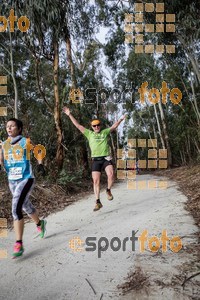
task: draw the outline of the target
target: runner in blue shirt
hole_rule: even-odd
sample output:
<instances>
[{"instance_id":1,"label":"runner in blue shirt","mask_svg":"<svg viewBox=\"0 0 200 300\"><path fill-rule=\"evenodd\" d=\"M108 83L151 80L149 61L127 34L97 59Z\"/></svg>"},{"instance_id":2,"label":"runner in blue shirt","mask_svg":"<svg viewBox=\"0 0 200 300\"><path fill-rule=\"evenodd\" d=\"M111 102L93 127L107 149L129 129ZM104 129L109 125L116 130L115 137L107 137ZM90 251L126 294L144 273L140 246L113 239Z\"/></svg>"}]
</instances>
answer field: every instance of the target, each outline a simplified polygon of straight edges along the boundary
<instances>
[{"instance_id":1,"label":"runner in blue shirt","mask_svg":"<svg viewBox=\"0 0 200 300\"><path fill-rule=\"evenodd\" d=\"M15 246L14 244L13 258L17 257L22 255L24 251L23 242L23 238L24 222L23 215L22 211L24 211L30 216L37 226L37 230L41 238L43 238L46 230L46 220L40 220L36 212L36 210L30 201L29 197L34 185L34 181L35 181L31 163L30 162L30 157L28 157L27 144L28 139L22 136L23 124L19 119L12 118L7 122L6 129L8 135L8 139L2 143L0 150L0 168L3 164L8 177L9 187L12 194L12 214L14 221L14 227L16 239ZM44 175L44 168L42 164L42 160L38 159L38 171ZM30 140L29 143L30 146Z\"/></svg>"}]
</instances>

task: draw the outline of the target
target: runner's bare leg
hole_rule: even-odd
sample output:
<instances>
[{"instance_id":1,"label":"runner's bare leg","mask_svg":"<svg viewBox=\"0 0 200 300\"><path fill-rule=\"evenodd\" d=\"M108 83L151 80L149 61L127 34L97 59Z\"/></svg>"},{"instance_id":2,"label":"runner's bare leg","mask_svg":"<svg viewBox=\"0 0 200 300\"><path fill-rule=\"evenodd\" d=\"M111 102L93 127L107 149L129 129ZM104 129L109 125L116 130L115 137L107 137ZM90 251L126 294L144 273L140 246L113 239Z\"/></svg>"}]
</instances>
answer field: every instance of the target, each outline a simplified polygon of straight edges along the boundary
<instances>
[{"instance_id":1,"label":"runner's bare leg","mask_svg":"<svg viewBox=\"0 0 200 300\"><path fill-rule=\"evenodd\" d=\"M100 199L100 182L101 172L95 171L92 172L93 183L93 187L96 198L96 199Z\"/></svg>"},{"instance_id":2,"label":"runner's bare leg","mask_svg":"<svg viewBox=\"0 0 200 300\"><path fill-rule=\"evenodd\" d=\"M22 240L24 228L24 219L20 219L22 220L14 220L14 229L15 233L16 241L18 240Z\"/></svg>"},{"instance_id":3,"label":"runner's bare leg","mask_svg":"<svg viewBox=\"0 0 200 300\"><path fill-rule=\"evenodd\" d=\"M110 189L111 189L112 186L114 181L114 174L113 165L108 165L105 169L105 171L107 175L108 184L107 188Z\"/></svg>"}]
</instances>

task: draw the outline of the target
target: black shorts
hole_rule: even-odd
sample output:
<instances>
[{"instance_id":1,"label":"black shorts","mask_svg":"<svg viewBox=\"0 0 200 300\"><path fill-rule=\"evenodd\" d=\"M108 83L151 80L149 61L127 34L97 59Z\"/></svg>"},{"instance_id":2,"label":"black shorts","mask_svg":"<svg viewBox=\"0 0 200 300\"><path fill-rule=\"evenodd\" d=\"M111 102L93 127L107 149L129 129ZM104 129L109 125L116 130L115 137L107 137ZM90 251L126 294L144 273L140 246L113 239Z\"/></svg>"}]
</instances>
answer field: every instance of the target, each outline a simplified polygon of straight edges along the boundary
<instances>
[{"instance_id":1,"label":"black shorts","mask_svg":"<svg viewBox=\"0 0 200 300\"><path fill-rule=\"evenodd\" d=\"M105 170L105 168L109 165L113 165L113 163L111 159L110 161L106 160L104 157L98 160L94 159L96 158L92 159L92 172L95 171L101 172L101 171Z\"/></svg>"}]
</instances>

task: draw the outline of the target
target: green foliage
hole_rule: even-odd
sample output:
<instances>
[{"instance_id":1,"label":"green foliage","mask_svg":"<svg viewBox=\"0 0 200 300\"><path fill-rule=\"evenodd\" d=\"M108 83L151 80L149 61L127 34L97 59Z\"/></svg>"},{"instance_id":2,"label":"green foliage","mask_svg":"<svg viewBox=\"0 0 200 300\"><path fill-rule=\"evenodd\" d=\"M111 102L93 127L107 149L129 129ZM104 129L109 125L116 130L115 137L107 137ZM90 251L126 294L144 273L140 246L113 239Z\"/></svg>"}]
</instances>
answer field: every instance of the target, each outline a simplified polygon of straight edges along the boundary
<instances>
[{"instance_id":1,"label":"green foliage","mask_svg":"<svg viewBox=\"0 0 200 300\"><path fill-rule=\"evenodd\" d=\"M69 184L74 183L78 185L82 183L81 182L83 174L83 168L76 172L70 172L65 169L62 169L58 176L57 183L61 185L66 186L71 185Z\"/></svg>"},{"instance_id":2,"label":"green foliage","mask_svg":"<svg viewBox=\"0 0 200 300\"><path fill-rule=\"evenodd\" d=\"M197 71L199 67L199 9L196 1L178 0L165 0L166 13L175 13L177 30L175 34L160 34L155 36L157 43L171 43L176 45L177 52L173 55L165 55L135 54L131 47L125 46L124 39L124 13L128 11L131 1L125 4L121 1L105 1L97 0L93 2L85 0L77 1L59 0L36 0L20 1L4 1L0 11L2 15L7 15L13 6L18 15L27 15L31 22L31 27L27 35L16 30L12 35L12 45L14 61L14 71L18 89L19 99L19 117L24 123L24 131L36 144L41 143L46 147L47 152L46 163L50 178L58 174L55 158L58 145L56 137L57 133L54 118L55 107L54 98L53 57L54 59L53 42L59 42L59 84L60 106L58 110L60 114L63 105L69 105L73 114L82 125L89 129L91 119L97 116L101 118L104 126L109 126L123 111L129 114L131 125L124 130L122 143L126 143L128 137L148 138L157 135L160 147L161 143L153 105L140 105L138 89L147 80L149 89L154 87L160 90L163 79L167 82L170 89L176 87L182 91L183 97L180 105L174 105L169 101L163 108L174 162L178 164L184 163L182 157L187 161L193 159L199 161L198 149L200 142L200 125L194 109L194 97L196 97L197 105L199 111L200 89ZM59 175L58 180L60 184L68 184L81 181L81 176L86 176L84 172L89 170L89 148L84 138L72 124L66 116L61 114L63 141L65 148L64 168ZM105 88L111 91L113 85L122 90L131 86L134 93L133 102L129 99L122 103L116 103L109 98L106 104L97 105L97 101L90 105L84 103L80 105L69 104L69 94L71 83L70 67L66 53L66 38L70 36L72 48L72 54L77 84L84 92L88 88L94 88L98 90ZM10 56L8 51L10 44L9 34L0 32L0 75L7 75L5 68L10 70ZM8 87L9 95L5 97L1 96L1 107L8 103L8 117L13 116L14 92L12 78L8 74ZM96 34L102 26L108 29L105 46L96 38ZM42 89L49 104L49 108L45 103L37 84L36 67L36 57L39 64L38 70ZM6 137L4 126L6 119L2 117L0 131L2 140ZM151 35L145 35L145 42L151 41ZM107 76L105 65L109 68L111 76ZM159 119L161 122L161 114L156 104ZM191 58L196 62L197 70L195 70ZM153 17L149 15L145 15L146 20ZM113 135L115 145L117 137ZM79 168L85 164L85 170Z\"/></svg>"}]
</instances>

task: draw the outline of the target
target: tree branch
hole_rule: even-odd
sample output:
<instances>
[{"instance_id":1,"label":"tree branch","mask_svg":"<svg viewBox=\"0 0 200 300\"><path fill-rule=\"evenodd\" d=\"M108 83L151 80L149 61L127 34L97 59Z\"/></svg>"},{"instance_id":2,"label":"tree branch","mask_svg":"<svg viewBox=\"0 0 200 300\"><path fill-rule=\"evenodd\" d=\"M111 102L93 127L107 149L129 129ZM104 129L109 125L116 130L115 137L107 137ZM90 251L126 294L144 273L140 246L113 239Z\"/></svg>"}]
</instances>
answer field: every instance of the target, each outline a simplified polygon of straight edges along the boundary
<instances>
[{"instance_id":1,"label":"tree branch","mask_svg":"<svg viewBox=\"0 0 200 300\"><path fill-rule=\"evenodd\" d=\"M39 59L35 57L35 62L36 60L35 67L36 77L37 81L37 85L40 93L44 101L51 112L53 113L53 109L46 98L45 94L40 84L39 67L38 69L39 63Z\"/></svg>"}]
</instances>

